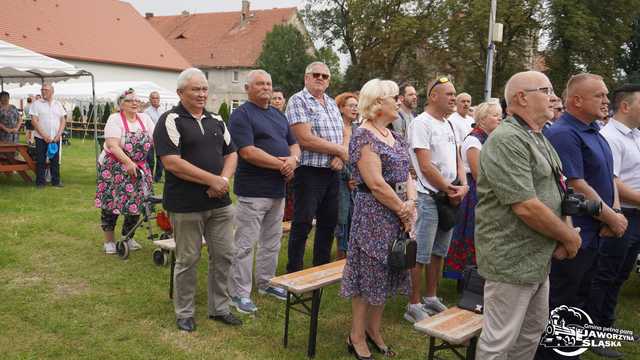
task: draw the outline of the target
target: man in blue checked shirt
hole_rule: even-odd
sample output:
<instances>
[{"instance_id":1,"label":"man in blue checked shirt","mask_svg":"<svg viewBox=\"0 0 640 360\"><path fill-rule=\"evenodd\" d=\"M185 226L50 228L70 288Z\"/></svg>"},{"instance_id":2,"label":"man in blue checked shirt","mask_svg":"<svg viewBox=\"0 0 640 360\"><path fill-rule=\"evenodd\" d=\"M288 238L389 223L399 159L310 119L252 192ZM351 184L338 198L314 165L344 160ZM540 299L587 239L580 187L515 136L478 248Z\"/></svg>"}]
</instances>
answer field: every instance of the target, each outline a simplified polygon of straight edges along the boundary
<instances>
[{"instance_id":1,"label":"man in blue checked shirt","mask_svg":"<svg viewBox=\"0 0 640 360\"><path fill-rule=\"evenodd\" d=\"M290 126L302 150L299 167L295 171L293 182L294 202L294 211L288 246L288 256L287 273L302 270L306 241L315 216L316 222L316 231L314 241L313 266L329 263L333 235L337 222L338 204L339 172L348 160L348 139L344 138L342 117L334 100L324 93L329 86L331 74L327 65L321 62L312 62L305 70L305 88L291 97L287 106L286 115Z\"/></svg>"}]
</instances>

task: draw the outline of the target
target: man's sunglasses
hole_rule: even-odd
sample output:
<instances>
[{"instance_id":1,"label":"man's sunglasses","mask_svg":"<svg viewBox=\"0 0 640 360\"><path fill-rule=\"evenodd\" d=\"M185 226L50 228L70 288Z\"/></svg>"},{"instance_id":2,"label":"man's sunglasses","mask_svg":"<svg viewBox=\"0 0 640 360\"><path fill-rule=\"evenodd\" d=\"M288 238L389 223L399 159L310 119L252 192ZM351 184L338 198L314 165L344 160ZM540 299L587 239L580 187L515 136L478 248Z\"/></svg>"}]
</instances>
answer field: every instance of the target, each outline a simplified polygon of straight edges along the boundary
<instances>
[{"instance_id":1,"label":"man's sunglasses","mask_svg":"<svg viewBox=\"0 0 640 360\"><path fill-rule=\"evenodd\" d=\"M438 85L448 83L450 80L446 77L442 77L438 79L437 79L434 83L430 88L427 94L427 96L429 96L434 88Z\"/></svg>"},{"instance_id":2,"label":"man's sunglasses","mask_svg":"<svg viewBox=\"0 0 640 360\"><path fill-rule=\"evenodd\" d=\"M314 79L318 79L322 78L323 80L327 80L331 77L330 76L329 74L319 73L312 73L312 75Z\"/></svg>"}]
</instances>

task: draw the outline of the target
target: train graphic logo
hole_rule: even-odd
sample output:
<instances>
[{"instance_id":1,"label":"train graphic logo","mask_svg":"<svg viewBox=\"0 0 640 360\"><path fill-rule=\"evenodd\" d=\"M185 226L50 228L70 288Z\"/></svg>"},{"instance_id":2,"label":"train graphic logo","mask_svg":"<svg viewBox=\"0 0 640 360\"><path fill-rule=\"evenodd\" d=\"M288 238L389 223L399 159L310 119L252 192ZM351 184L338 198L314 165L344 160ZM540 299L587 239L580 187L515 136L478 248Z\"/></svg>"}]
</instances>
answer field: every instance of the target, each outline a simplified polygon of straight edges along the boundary
<instances>
[{"instance_id":1,"label":"train graphic logo","mask_svg":"<svg viewBox=\"0 0 640 360\"><path fill-rule=\"evenodd\" d=\"M549 320L540 342L540 346L553 349L553 351L561 355L568 356L576 356L588 351L589 341L589 332L588 325L593 325L593 321L586 312L578 308L563 305L556 308L551 312Z\"/></svg>"}]
</instances>

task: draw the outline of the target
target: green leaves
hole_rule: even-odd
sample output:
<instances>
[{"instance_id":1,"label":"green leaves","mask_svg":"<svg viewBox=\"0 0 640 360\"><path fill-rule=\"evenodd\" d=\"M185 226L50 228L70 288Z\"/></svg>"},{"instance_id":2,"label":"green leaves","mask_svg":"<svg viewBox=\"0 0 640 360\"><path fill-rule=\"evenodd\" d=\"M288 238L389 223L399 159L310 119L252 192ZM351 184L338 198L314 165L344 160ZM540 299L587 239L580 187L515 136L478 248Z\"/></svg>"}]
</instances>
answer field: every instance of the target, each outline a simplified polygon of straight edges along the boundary
<instances>
[{"instance_id":1,"label":"green leaves","mask_svg":"<svg viewBox=\"0 0 640 360\"><path fill-rule=\"evenodd\" d=\"M262 68L271 74L274 86L280 87L289 95L299 91L304 85L304 71L307 65L313 61L313 56L309 54L309 50L314 48L309 39L306 39L300 31L293 25L287 24L285 25L277 25L273 27L272 31L268 33L263 44L262 52L257 62L258 67Z\"/></svg>"}]
</instances>

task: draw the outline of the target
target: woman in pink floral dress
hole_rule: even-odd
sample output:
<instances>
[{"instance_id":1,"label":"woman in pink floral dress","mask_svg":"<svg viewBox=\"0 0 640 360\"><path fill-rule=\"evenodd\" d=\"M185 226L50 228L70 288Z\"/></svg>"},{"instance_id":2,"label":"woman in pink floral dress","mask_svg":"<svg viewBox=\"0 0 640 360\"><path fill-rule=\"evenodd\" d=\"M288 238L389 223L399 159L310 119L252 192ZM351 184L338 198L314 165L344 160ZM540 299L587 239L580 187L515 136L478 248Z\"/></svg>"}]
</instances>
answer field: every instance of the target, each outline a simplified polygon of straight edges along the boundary
<instances>
[{"instance_id":1,"label":"woman in pink floral dress","mask_svg":"<svg viewBox=\"0 0 640 360\"><path fill-rule=\"evenodd\" d=\"M144 113L138 112L139 101L133 89L129 89L119 97L118 102L121 111L113 114L108 118L104 131L105 141L103 150L99 158L98 167L98 176L95 206L101 209L101 225L105 235L104 251L108 254L115 254L114 230L118 216L122 214L125 218L122 230L123 235L127 234L137 222L144 198L142 187L145 182L147 187L152 189L152 176L146 160L147 154L152 145L152 137L154 125L151 119ZM138 250L141 246L131 238L127 243L130 250ZM143 170L144 176L140 175L139 170Z\"/></svg>"}]
</instances>

